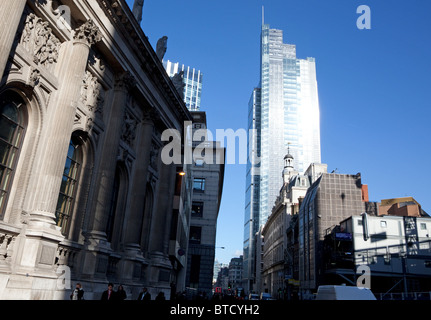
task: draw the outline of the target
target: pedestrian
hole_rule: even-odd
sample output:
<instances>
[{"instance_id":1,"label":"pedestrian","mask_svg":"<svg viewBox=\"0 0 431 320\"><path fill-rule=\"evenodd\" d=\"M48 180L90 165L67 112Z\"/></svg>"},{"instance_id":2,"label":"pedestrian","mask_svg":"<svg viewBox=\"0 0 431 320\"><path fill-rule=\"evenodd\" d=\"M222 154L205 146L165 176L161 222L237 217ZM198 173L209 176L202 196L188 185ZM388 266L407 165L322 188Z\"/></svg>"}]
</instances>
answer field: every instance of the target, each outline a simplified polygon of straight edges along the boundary
<instances>
[{"instance_id":1,"label":"pedestrian","mask_svg":"<svg viewBox=\"0 0 431 320\"><path fill-rule=\"evenodd\" d=\"M102 293L101 300L106 300L108 301L115 300L115 293L113 289L114 289L114 285L111 283L108 284L108 289Z\"/></svg>"},{"instance_id":2,"label":"pedestrian","mask_svg":"<svg viewBox=\"0 0 431 320\"><path fill-rule=\"evenodd\" d=\"M151 295L148 291L146 287L144 287L142 291L139 295L137 300L143 300L148 301L146 300L151 300Z\"/></svg>"},{"instance_id":3,"label":"pedestrian","mask_svg":"<svg viewBox=\"0 0 431 320\"><path fill-rule=\"evenodd\" d=\"M159 292L156 298L154 299L157 301L165 301L166 299L164 293L165 292Z\"/></svg>"},{"instance_id":4,"label":"pedestrian","mask_svg":"<svg viewBox=\"0 0 431 320\"><path fill-rule=\"evenodd\" d=\"M117 291L116 292L116 298L119 300L124 300L128 297L127 296L126 292L121 284L118 287Z\"/></svg>"},{"instance_id":5,"label":"pedestrian","mask_svg":"<svg viewBox=\"0 0 431 320\"><path fill-rule=\"evenodd\" d=\"M83 295L84 295L84 291L80 283L77 283L75 288L72 292L70 296L70 299L73 300L84 300Z\"/></svg>"}]
</instances>

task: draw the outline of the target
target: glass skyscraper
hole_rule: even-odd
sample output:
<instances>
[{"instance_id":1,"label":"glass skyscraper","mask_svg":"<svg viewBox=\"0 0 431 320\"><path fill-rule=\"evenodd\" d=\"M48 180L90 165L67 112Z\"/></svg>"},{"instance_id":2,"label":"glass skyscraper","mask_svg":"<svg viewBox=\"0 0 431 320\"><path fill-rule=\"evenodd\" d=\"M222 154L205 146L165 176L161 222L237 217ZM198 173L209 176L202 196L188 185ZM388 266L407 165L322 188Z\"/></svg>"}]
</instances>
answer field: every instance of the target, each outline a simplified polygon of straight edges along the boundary
<instances>
[{"instance_id":1,"label":"glass skyscraper","mask_svg":"<svg viewBox=\"0 0 431 320\"><path fill-rule=\"evenodd\" d=\"M175 63L168 60L163 62L164 68L165 68L169 76L172 77L180 71L184 71L183 79L184 87L184 101L187 107L191 111L199 111L201 103L202 83L202 73L198 70L184 65L184 64L180 66L179 62Z\"/></svg>"},{"instance_id":2,"label":"glass skyscraper","mask_svg":"<svg viewBox=\"0 0 431 320\"><path fill-rule=\"evenodd\" d=\"M262 24L261 43L261 55L260 80L259 87L254 89L249 104L249 129L253 129L253 133L250 137L249 150L249 159L247 168L244 228L244 269L243 276L245 289L249 291L254 290L253 286L255 277L255 236L261 226L265 224L269 216L282 184L283 160L289 146L290 153L294 158L294 167L298 172L303 173L311 163L321 163L320 146L320 120L315 60L314 58L300 59L296 58L296 45L283 43L283 30L271 29L268 24Z\"/></svg>"}]
</instances>

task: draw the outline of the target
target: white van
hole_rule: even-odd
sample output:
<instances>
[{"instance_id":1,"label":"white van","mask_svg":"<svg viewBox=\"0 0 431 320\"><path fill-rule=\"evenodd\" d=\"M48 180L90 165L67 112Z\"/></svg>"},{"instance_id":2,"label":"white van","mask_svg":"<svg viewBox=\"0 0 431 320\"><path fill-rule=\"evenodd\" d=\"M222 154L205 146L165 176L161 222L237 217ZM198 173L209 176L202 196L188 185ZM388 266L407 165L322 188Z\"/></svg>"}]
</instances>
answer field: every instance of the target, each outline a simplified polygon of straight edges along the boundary
<instances>
[{"instance_id":1,"label":"white van","mask_svg":"<svg viewBox=\"0 0 431 320\"><path fill-rule=\"evenodd\" d=\"M319 286L316 297L316 300L377 300L371 290L367 288L358 287L354 286L338 285L323 285Z\"/></svg>"}]
</instances>

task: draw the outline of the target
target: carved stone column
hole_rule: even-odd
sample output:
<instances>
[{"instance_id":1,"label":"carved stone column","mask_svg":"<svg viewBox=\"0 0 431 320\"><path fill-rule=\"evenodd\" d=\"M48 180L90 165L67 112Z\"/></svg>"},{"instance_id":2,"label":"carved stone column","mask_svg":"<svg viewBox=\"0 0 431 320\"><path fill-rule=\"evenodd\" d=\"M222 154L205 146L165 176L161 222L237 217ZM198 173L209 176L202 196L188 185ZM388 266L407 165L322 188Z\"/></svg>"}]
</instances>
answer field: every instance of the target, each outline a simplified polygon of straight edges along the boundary
<instances>
[{"instance_id":1,"label":"carved stone column","mask_svg":"<svg viewBox=\"0 0 431 320\"><path fill-rule=\"evenodd\" d=\"M0 1L0 19L1 23L0 42L0 80L3 75L14 41L17 32L21 17L25 8L26 0L15 0L11 1Z\"/></svg>"},{"instance_id":2,"label":"carved stone column","mask_svg":"<svg viewBox=\"0 0 431 320\"><path fill-rule=\"evenodd\" d=\"M132 176L130 197L128 218L125 233L124 242L129 250L140 250L141 235L145 202L148 168L150 164L153 131L154 127L153 121L155 116L154 112L148 110L139 126L139 137L136 152L136 160L134 164Z\"/></svg>"},{"instance_id":3,"label":"carved stone column","mask_svg":"<svg viewBox=\"0 0 431 320\"><path fill-rule=\"evenodd\" d=\"M169 254L165 239L166 239L166 225L170 220L168 217L172 215L176 172L176 166L172 164L170 165L161 164L158 189L157 190L157 197L155 200L156 205L151 223L151 229L149 245L150 268L149 277L150 285L154 285L161 287L168 285L169 274L172 267L169 260Z\"/></svg>"},{"instance_id":4,"label":"carved stone column","mask_svg":"<svg viewBox=\"0 0 431 320\"><path fill-rule=\"evenodd\" d=\"M147 265L147 261L142 253L141 242L141 236L143 224L145 207L147 183L148 168L150 164L152 141L154 126L154 120L157 116L155 112L151 110L146 110L143 121L139 124L138 131L138 135L136 141L136 159L134 163L131 175L128 209L126 213L126 223L123 235L123 240L125 245L124 250L124 258L121 264L121 278L124 283L130 282L135 278L142 273L141 269L145 269Z\"/></svg>"},{"instance_id":5,"label":"carved stone column","mask_svg":"<svg viewBox=\"0 0 431 320\"><path fill-rule=\"evenodd\" d=\"M156 251L165 253L167 251L167 247L165 246L166 226L167 217L172 215L176 173L176 166L172 164L171 165L161 164L159 181L159 185L157 191L157 197L155 201L158 205L153 209L155 210L151 224L151 229L149 245L149 251L152 252Z\"/></svg>"},{"instance_id":6,"label":"carved stone column","mask_svg":"<svg viewBox=\"0 0 431 320\"><path fill-rule=\"evenodd\" d=\"M83 257L83 262L82 275L86 278L96 278L105 279L110 255L113 251L107 240L106 228L111 202L112 193L114 185L118 151L124 122L126 105L128 95L131 89L137 84L131 73L127 72L116 78L113 99L107 112L109 113L105 131L98 152L97 175L95 179L96 190L94 196L88 228L85 234L86 239L85 241L86 245Z\"/></svg>"},{"instance_id":7,"label":"carved stone column","mask_svg":"<svg viewBox=\"0 0 431 320\"><path fill-rule=\"evenodd\" d=\"M30 220L36 216L45 222L54 223L54 214L56 207L66 159L72 132L77 105L80 98L81 88L84 75L88 60L90 46L102 39L97 28L91 20L89 20L76 30L73 43L68 43L69 47L64 50L60 61L61 65L59 79L60 87L53 97L48 108L48 112L42 138L44 145L37 156L43 159L36 190L36 196L34 200L33 209L30 213Z\"/></svg>"},{"instance_id":8,"label":"carved stone column","mask_svg":"<svg viewBox=\"0 0 431 320\"><path fill-rule=\"evenodd\" d=\"M113 99L111 105L108 110L109 114L103 138L99 152L99 161L96 180L97 191L95 193L95 202L92 210L94 217L90 219L89 226L90 233L92 238L106 240L106 234L107 218L109 213L111 202L112 191L114 184L117 159L117 153L119 146L125 114L125 108L129 91L136 85L136 81L130 73L126 72L116 79Z\"/></svg>"},{"instance_id":9,"label":"carved stone column","mask_svg":"<svg viewBox=\"0 0 431 320\"><path fill-rule=\"evenodd\" d=\"M91 45L101 40L101 36L97 28L92 21L88 21L76 30L73 42L67 43L60 58L59 90L52 95L42 130L41 144L38 149L37 157L38 169L35 173L31 184L35 191L27 201L28 213L25 244L24 242L21 264L29 267L41 264L53 266L57 244L64 238L60 232L60 228L55 225L55 212L69 144L71 137L75 114ZM39 251L37 247L43 247ZM37 253L41 250L41 254Z\"/></svg>"}]
</instances>

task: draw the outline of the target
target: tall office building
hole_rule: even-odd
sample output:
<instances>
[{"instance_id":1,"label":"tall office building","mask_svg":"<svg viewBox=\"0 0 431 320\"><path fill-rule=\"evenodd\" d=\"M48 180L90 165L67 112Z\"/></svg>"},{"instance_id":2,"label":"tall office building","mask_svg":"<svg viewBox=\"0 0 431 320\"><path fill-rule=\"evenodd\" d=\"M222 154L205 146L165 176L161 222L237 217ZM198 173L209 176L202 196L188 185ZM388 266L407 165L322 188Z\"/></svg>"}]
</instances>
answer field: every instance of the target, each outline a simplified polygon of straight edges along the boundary
<instances>
[{"instance_id":1,"label":"tall office building","mask_svg":"<svg viewBox=\"0 0 431 320\"><path fill-rule=\"evenodd\" d=\"M199 70L183 65L185 64L174 63L168 60L162 62L169 76L172 77L179 72L183 71L184 95L184 101L187 107L191 111L199 111L201 103L202 83L202 74Z\"/></svg>"},{"instance_id":2,"label":"tall office building","mask_svg":"<svg viewBox=\"0 0 431 320\"><path fill-rule=\"evenodd\" d=\"M270 29L269 25L263 23L261 37L261 63L260 72L261 76L259 87L254 89L249 104L249 129L255 129L250 137L249 154L246 182L246 193L244 227L244 286L246 290L252 291L255 277L255 234L267 220L282 185L282 177L280 173L283 168L283 158L288 148L294 159L294 167L298 172L303 173L311 163L320 163L320 121L315 58L300 59L296 58L296 45L283 43L283 30Z\"/></svg>"}]
</instances>

